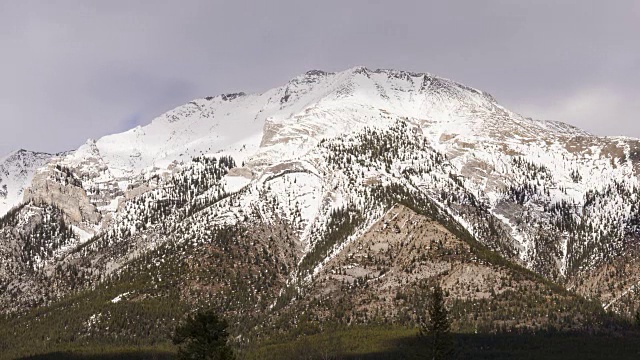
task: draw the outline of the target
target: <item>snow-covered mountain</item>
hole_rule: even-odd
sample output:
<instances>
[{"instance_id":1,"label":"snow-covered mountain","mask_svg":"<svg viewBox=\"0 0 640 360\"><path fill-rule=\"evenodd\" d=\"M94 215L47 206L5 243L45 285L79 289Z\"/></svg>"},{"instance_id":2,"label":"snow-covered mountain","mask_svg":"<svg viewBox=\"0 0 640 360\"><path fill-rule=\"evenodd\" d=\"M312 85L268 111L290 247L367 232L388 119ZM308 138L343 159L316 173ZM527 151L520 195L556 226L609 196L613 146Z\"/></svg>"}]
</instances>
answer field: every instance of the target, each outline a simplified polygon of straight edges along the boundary
<instances>
[{"instance_id":1,"label":"snow-covered mountain","mask_svg":"<svg viewBox=\"0 0 640 360\"><path fill-rule=\"evenodd\" d=\"M21 167L0 165L2 179L12 178L1 213L23 201L29 205L7 215L1 239L7 261L0 282L11 296L30 300L17 306L48 301L66 293L62 284L52 293L45 287L26 287L19 284L34 281L35 273L67 284L70 280L52 270L63 265L73 267L87 285L124 271L131 262L168 244L202 244L214 229L262 224L288 234L286 283L302 286L321 274L394 205L399 203L445 220L504 257L609 306L618 302L622 313L636 307L634 270L628 270L609 282L598 281L616 265L631 269L637 258L640 220L640 140L595 136L567 124L529 119L503 108L490 94L429 74L359 67L336 73L311 71L262 94L228 94L195 100L154 119L150 124L88 142L72 153L57 157L38 155ZM53 220L61 224L39 240L36 247L17 234L30 234ZM25 259L22 248L34 248ZM20 199L23 183L29 186Z\"/></svg>"}]
</instances>

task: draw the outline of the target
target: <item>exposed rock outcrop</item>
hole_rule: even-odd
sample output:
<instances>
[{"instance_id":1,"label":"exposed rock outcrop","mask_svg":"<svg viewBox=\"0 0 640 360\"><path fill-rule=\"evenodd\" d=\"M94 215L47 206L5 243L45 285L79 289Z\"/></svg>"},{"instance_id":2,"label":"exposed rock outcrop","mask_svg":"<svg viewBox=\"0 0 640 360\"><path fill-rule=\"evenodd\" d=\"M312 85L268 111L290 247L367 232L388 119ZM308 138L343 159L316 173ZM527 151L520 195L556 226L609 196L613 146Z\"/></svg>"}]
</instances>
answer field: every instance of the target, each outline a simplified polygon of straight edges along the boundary
<instances>
[{"instance_id":1,"label":"exposed rock outcrop","mask_svg":"<svg viewBox=\"0 0 640 360\"><path fill-rule=\"evenodd\" d=\"M94 224L100 223L101 216L97 209L90 201L85 190L81 186L77 186L73 181L59 181L60 171L54 165L50 164L45 168L38 171L35 175L29 188L25 189L24 200L26 202L44 203L54 205L61 209L72 223L88 222Z\"/></svg>"}]
</instances>

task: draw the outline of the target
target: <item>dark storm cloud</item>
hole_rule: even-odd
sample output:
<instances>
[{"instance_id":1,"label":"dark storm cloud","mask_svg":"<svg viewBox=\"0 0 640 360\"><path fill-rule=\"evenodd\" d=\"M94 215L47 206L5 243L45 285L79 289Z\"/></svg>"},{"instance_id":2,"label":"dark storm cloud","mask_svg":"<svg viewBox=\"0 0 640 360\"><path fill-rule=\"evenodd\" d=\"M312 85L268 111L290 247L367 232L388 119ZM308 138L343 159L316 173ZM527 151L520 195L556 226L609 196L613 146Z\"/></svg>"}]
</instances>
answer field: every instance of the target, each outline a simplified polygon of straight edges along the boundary
<instances>
[{"instance_id":1,"label":"dark storm cloud","mask_svg":"<svg viewBox=\"0 0 640 360\"><path fill-rule=\"evenodd\" d=\"M45 151L58 151L76 147L86 140L147 123L155 116L193 98L234 91L255 92L279 85L312 67L336 71L359 65L431 72L491 92L502 104L527 116L565 121L602 135L623 135L640 137L640 128L636 123L640 109L640 48L640 3L634 0L609 2L593 1L279 1L16 1L0 0L0 154L20 147Z\"/></svg>"}]
</instances>

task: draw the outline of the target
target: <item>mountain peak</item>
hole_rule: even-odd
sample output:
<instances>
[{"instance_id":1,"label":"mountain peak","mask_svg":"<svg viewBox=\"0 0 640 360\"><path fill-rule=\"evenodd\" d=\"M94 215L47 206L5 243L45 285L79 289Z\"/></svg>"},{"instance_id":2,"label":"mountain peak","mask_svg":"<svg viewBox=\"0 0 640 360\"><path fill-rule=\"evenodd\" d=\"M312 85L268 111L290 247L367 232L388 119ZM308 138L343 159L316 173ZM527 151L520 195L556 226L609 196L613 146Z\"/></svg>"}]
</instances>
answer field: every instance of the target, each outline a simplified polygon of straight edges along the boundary
<instances>
[{"instance_id":1,"label":"mountain peak","mask_svg":"<svg viewBox=\"0 0 640 360\"><path fill-rule=\"evenodd\" d=\"M237 150L249 148L256 152L252 157L264 157L276 150L282 156L285 142L300 142L296 152L303 151L323 138L337 136L368 126L382 126L396 117L427 120L441 125L430 130L449 133L455 127L467 128L480 126L487 121L498 118L489 115L498 111L498 105L489 94L444 78L429 74L390 69L370 69L361 65L336 73L313 69L292 79L284 85L259 94L229 93L203 99L197 99L159 116L148 125L122 133L106 136L85 146L88 155L101 157L114 174L122 175L141 172L150 168L163 168L174 162L187 161L195 156L219 153L232 153L245 159L249 157L249 152ZM79 161L83 150L73 156ZM383 110L390 118L381 115ZM292 157L295 152L287 151ZM268 145L269 149L259 149Z\"/></svg>"},{"instance_id":2,"label":"mountain peak","mask_svg":"<svg viewBox=\"0 0 640 360\"><path fill-rule=\"evenodd\" d=\"M37 169L43 166L52 158L57 155L31 151L24 149L19 149L8 154L0 159L0 217L5 214L8 210L17 205L21 202L24 189L29 185Z\"/></svg>"},{"instance_id":3,"label":"mountain peak","mask_svg":"<svg viewBox=\"0 0 640 360\"><path fill-rule=\"evenodd\" d=\"M5 157L0 157L0 163L3 163L23 159L27 161L29 157L51 157L56 154L52 154L41 152L32 151L22 148L17 150L12 151L4 156Z\"/></svg>"}]
</instances>

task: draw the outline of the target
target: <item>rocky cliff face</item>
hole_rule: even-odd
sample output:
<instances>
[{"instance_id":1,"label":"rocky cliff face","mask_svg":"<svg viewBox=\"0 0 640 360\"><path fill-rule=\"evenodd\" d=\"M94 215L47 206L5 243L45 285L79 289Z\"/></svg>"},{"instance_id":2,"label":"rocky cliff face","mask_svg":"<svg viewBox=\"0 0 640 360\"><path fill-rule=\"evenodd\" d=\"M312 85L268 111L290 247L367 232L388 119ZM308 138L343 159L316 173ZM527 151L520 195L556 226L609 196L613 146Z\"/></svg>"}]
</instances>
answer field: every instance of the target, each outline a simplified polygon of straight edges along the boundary
<instances>
[{"instance_id":1,"label":"rocky cliff face","mask_svg":"<svg viewBox=\"0 0 640 360\"><path fill-rule=\"evenodd\" d=\"M51 159L30 181L24 199L30 204L11 213L4 222L1 243L16 250L2 255L16 266L0 274L0 284L13 284L11 295L0 295L1 304L16 304L9 311L52 302L74 289L87 288L124 274L135 266L164 263L167 249L205 246L208 252L185 260L195 267L200 255L234 269L244 261L263 264L268 271L256 270L220 289L201 279L192 279L192 287L182 288L178 297L187 302L202 296L222 301L256 302L286 313L310 293L316 299L341 287L342 282L381 284L387 293L368 293L382 298L375 306L396 317L398 302L389 301L389 296L401 296L399 283L439 280L461 299L474 300L500 297L504 282L515 275L502 268L470 265L469 261L441 263L431 258L435 238L443 238L438 249L469 254L472 243L495 252L512 266L521 266L627 315L640 305L634 294L636 283L634 268L640 231L639 140L597 137L566 124L528 119L503 108L489 94L433 75L390 70L372 70L360 67L337 73L311 71L262 94L230 94L195 100L159 117L149 125L88 142L73 153ZM58 223L56 250L34 262L20 250L31 236L15 222L35 208L50 208L51 216L37 220L40 225ZM379 225L398 204L404 206L397 216L405 219L400 238ZM409 210L427 216L412 230ZM446 223L448 233L458 232L453 243L439 227ZM255 237L263 227L269 228L268 240ZM241 301L232 289L245 283ZM468 280L455 283L451 274ZM471 267L484 277L468 273ZM31 294L34 285L41 294Z\"/></svg>"},{"instance_id":2,"label":"rocky cliff face","mask_svg":"<svg viewBox=\"0 0 640 360\"><path fill-rule=\"evenodd\" d=\"M59 166L49 165L35 174L29 187L25 189L23 200L26 204L27 202L51 204L58 206L72 223L79 224L86 222L92 224L98 224L101 217L96 208L91 202L82 186L82 182L77 177L70 169Z\"/></svg>"},{"instance_id":3,"label":"rocky cliff face","mask_svg":"<svg viewBox=\"0 0 640 360\"><path fill-rule=\"evenodd\" d=\"M45 165L55 155L51 154L33 152L25 150L18 150L7 155L7 156L0 158L0 217L13 207L19 205L23 200L24 188L29 185L37 169Z\"/></svg>"}]
</instances>

